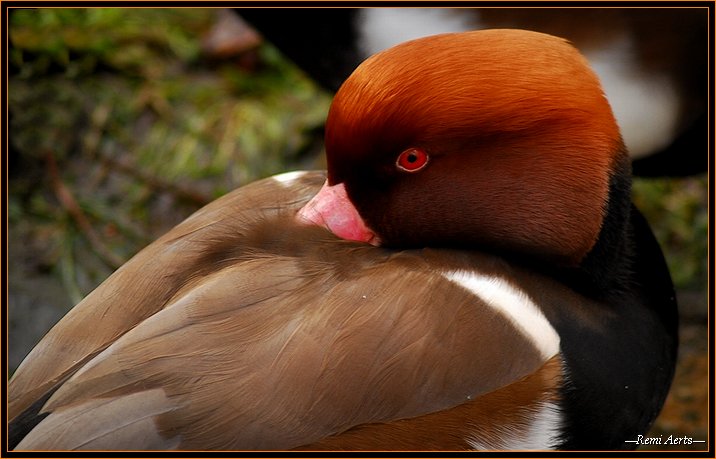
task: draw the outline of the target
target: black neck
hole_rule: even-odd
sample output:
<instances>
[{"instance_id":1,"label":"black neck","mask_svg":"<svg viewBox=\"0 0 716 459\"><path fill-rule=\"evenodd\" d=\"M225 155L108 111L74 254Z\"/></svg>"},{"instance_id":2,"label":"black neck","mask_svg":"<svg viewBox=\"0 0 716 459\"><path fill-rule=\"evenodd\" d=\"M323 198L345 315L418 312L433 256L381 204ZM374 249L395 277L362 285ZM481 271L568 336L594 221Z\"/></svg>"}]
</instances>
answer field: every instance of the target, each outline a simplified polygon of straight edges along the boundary
<instances>
[{"instance_id":1,"label":"black neck","mask_svg":"<svg viewBox=\"0 0 716 459\"><path fill-rule=\"evenodd\" d=\"M620 156L613 168L613 173L610 178L608 203L604 219L597 242L576 270L567 274L576 288L593 297L601 297L608 292L619 291L629 286L623 284L630 276L632 268L634 248L631 227L631 168L629 157L625 154Z\"/></svg>"}]
</instances>

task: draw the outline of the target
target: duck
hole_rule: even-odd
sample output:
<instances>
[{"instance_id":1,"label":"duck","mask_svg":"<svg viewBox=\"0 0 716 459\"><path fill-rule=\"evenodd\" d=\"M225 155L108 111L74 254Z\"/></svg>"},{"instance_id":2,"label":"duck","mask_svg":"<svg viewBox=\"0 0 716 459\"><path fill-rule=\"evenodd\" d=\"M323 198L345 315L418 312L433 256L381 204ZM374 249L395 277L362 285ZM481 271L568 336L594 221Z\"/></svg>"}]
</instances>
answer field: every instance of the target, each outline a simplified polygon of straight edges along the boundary
<instances>
[{"instance_id":1,"label":"duck","mask_svg":"<svg viewBox=\"0 0 716 459\"><path fill-rule=\"evenodd\" d=\"M58 322L27 356L8 383L9 445L16 450L414 450L605 450L634 448L639 435L647 433L663 404L673 378L677 347L677 307L670 275L659 246L630 197L630 161L608 101L586 59L563 38L516 28L441 34L408 41L371 56L358 67L336 93L326 120L326 171L293 171L247 184L206 205L129 260Z\"/></svg>"},{"instance_id":2,"label":"duck","mask_svg":"<svg viewBox=\"0 0 716 459\"><path fill-rule=\"evenodd\" d=\"M434 34L494 28L516 28L532 30L566 38L581 50L597 73L610 100L633 163L633 174L642 177L685 177L706 173L708 164L707 150L708 24L708 9L684 8L329 8L307 9L240 8L233 11L249 22L262 35L322 87L334 93L358 64L370 55L406 40Z\"/></svg>"}]
</instances>

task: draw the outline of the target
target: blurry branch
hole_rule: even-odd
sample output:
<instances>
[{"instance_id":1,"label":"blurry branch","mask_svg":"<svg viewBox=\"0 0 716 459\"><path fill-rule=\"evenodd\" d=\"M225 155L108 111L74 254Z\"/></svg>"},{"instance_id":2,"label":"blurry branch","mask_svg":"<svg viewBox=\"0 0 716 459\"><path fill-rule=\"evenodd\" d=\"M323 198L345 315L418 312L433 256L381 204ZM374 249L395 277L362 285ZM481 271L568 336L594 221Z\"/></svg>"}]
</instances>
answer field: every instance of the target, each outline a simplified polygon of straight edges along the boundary
<instances>
[{"instance_id":1,"label":"blurry branch","mask_svg":"<svg viewBox=\"0 0 716 459\"><path fill-rule=\"evenodd\" d=\"M208 204L213 199L208 196L181 185L167 181L143 171L128 161L109 156L107 153L100 152L99 157L108 165L115 170L128 174L137 179L151 188L169 192L179 198L201 206Z\"/></svg>"},{"instance_id":2,"label":"blurry branch","mask_svg":"<svg viewBox=\"0 0 716 459\"><path fill-rule=\"evenodd\" d=\"M125 261L110 250L103 244L100 238L92 226L68 187L63 182L58 171L57 163L53 151L48 151L46 155L47 164L52 188L60 204L73 219L97 255L109 266L114 269L119 268Z\"/></svg>"},{"instance_id":3,"label":"blurry branch","mask_svg":"<svg viewBox=\"0 0 716 459\"><path fill-rule=\"evenodd\" d=\"M111 112L110 105L102 104L95 109L91 116L91 128L85 137L84 148L85 154L92 158L99 158L109 169L125 173L137 179L151 188L169 192L178 198L200 206L207 204L212 200L210 197L186 187L162 179L143 171L128 159L119 159L104 151L100 147L100 143ZM162 102L154 107L158 112L162 111L166 113L171 111L166 101L155 97L150 97L145 94L141 97L149 99L148 104L155 105L150 101L155 100ZM126 158L130 155L122 155Z\"/></svg>"}]
</instances>

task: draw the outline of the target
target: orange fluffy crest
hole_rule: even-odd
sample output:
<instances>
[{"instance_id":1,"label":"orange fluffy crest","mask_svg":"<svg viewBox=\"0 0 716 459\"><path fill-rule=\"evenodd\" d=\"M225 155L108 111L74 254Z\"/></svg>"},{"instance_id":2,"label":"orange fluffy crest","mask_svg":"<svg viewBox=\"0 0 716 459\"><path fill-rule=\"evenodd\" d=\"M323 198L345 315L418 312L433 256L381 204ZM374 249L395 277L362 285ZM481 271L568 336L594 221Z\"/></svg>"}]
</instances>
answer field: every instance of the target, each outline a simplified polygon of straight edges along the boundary
<instances>
[{"instance_id":1,"label":"orange fluffy crest","mask_svg":"<svg viewBox=\"0 0 716 459\"><path fill-rule=\"evenodd\" d=\"M479 226L489 240L499 241L508 231L512 248L553 255L572 264L582 259L597 239L608 203L609 181L616 161L624 161L625 153L617 125L597 78L584 57L565 40L545 34L521 30L497 29L432 36L407 42L372 56L356 69L336 95L327 120L326 135L329 181L334 184L358 175L371 176L381 164L393 164L400 151L416 147L426 150L435 160L426 170L444 167L455 188L473 190L476 196L452 196L467 208L480 209L490 221Z\"/></svg>"}]
</instances>

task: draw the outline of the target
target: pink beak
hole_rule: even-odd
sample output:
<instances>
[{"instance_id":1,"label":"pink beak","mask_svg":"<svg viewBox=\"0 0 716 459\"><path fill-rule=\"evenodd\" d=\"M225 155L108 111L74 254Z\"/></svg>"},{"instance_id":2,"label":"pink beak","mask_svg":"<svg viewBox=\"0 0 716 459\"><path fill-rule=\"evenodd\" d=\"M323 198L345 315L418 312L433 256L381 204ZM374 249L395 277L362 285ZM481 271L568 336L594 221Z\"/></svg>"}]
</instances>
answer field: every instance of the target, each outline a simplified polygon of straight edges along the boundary
<instances>
[{"instance_id":1,"label":"pink beak","mask_svg":"<svg viewBox=\"0 0 716 459\"><path fill-rule=\"evenodd\" d=\"M340 238L353 241L366 242L378 246L380 241L373 231L369 229L348 197L343 182L330 187L327 180L317 194L302 208L298 212L296 218L301 223L321 226L326 228Z\"/></svg>"}]
</instances>

